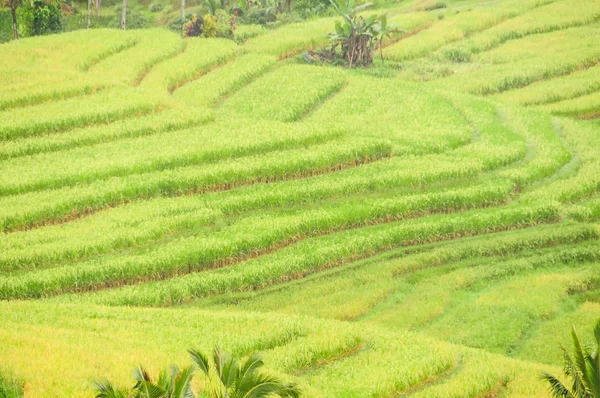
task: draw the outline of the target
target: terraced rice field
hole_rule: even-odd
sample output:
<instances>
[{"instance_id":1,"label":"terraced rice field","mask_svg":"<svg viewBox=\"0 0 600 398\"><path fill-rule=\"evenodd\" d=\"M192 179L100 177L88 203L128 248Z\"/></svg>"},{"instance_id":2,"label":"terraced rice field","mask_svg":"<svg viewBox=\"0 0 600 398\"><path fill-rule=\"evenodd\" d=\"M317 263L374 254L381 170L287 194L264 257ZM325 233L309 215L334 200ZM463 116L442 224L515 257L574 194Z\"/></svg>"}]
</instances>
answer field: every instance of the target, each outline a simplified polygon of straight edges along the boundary
<instances>
[{"instance_id":1,"label":"terraced rice field","mask_svg":"<svg viewBox=\"0 0 600 398\"><path fill-rule=\"evenodd\" d=\"M306 397L530 397L547 396L540 372L561 373L561 344L568 345L571 322L587 340L600 311L600 2L596 0L511 0L449 1L447 8L423 11L432 1L413 0L389 11L408 32L385 42L385 64L361 71L305 63L298 53L324 44L334 19L322 19L261 32L241 45L222 39L182 39L164 30L92 30L24 40L0 46L0 385L14 379L29 397L93 397L93 379L104 377L128 385L132 367L143 362L153 373L168 363L185 363L188 346L209 349L218 342L237 356L260 350L272 372L300 385Z\"/></svg>"}]
</instances>

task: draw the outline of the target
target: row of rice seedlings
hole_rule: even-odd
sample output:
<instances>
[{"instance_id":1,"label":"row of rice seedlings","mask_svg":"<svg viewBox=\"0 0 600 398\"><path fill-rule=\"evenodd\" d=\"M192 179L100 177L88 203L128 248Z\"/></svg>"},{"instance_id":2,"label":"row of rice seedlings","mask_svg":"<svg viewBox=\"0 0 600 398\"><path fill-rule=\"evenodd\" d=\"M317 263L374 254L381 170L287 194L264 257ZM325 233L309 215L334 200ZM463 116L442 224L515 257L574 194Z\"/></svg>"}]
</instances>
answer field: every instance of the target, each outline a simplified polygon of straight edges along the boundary
<instances>
[{"instance_id":1,"label":"row of rice seedlings","mask_svg":"<svg viewBox=\"0 0 600 398\"><path fill-rule=\"evenodd\" d=\"M185 51L175 56L160 63L149 71L142 81L141 86L151 89L155 89L172 92L187 81L234 56L237 50L237 46L232 40L212 38L213 39L199 38L192 38L185 41L186 44Z\"/></svg>"},{"instance_id":2,"label":"row of rice seedlings","mask_svg":"<svg viewBox=\"0 0 600 398\"><path fill-rule=\"evenodd\" d=\"M12 108L38 104L53 100L61 100L95 93L105 88L99 84L85 82L83 78L79 79L75 78L58 82L45 84L41 87L37 88L28 88L24 90L18 90L14 92L2 93L2 97L0 100L0 112Z\"/></svg>"},{"instance_id":3,"label":"row of rice seedlings","mask_svg":"<svg viewBox=\"0 0 600 398\"><path fill-rule=\"evenodd\" d=\"M256 80L237 93L225 100L219 110L220 114L230 117L246 117L250 116L254 119L263 119L289 122L297 120L309 112L319 103L340 89L345 81L345 74L333 68L320 68L303 65L288 65L280 68Z\"/></svg>"},{"instance_id":4,"label":"row of rice seedlings","mask_svg":"<svg viewBox=\"0 0 600 398\"><path fill-rule=\"evenodd\" d=\"M551 204L533 207L516 207L480 210L452 215L436 216L346 231L305 240L271 254L222 269L191 274L173 278L165 281L107 290L88 295L65 295L65 301L82 300L112 305L165 305L181 303L196 298L228 292L251 290L288 280L291 274L297 278L396 247L508 229L524 227L536 224L557 221L558 209ZM2 293L12 298L22 290L60 290L60 285L43 285L35 288L31 285L10 286L17 281L4 278ZM100 278L104 280L109 274L122 279L130 272L125 262L118 270L114 263L111 270ZM86 269L70 268L70 278L81 281ZM49 270L63 273L62 280L66 279L69 268ZM151 272L148 267L143 272ZM168 266L168 262L160 267Z\"/></svg>"},{"instance_id":5,"label":"row of rice seedlings","mask_svg":"<svg viewBox=\"0 0 600 398\"><path fill-rule=\"evenodd\" d=\"M571 202L579 200L583 197L597 194L600 190L600 162L597 149L600 144L600 137L597 133L597 128L591 124L570 119L558 119L557 123L560 129L561 137L581 161L575 174L543 185L523 195L522 200L541 201L552 200L563 202Z\"/></svg>"},{"instance_id":6,"label":"row of rice seedlings","mask_svg":"<svg viewBox=\"0 0 600 398\"><path fill-rule=\"evenodd\" d=\"M426 273L420 271L452 263L447 269L456 269L458 261L470 265L493 261L480 258L515 255L544 247L568 244L597 239L597 234L590 225L563 225L558 228L553 225L466 239L435 246L425 253L406 256L405 249L393 251L378 258L363 260L303 278L256 291L220 295L195 301L190 305L213 310L227 310L268 312L273 311L314 316L331 319L356 320L382 325L392 329L411 329L423 323L441 311L451 296L452 288L456 283L445 285L449 278L438 271ZM409 280L420 280L418 289ZM464 261L476 256L478 262ZM427 283L422 275L427 275ZM434 284L430 290L428 283Z\"/></svg>"},{"instance_id":7,"label":"row of rice seedlings","mask_svg":"<svg viewBox=\"0 0 600 398\"><path fill-rule=\"evenodd\" d=\"M297 373L293 380L301 384L305 395L313 397L380 396L409 390L438 377L442 379L446 371L458 365L461 360L473 361L473 351L408 332L394 332L374 327L275 314L214 313L189 309L172 310L133 308L113 308L77 305L63 306L38 302L0 303L5 320L0 326L7 348L0 353L2 363L10 363L15 373L27 381L27 393L32 397L84 396L92 393L92 380L101 374L120 385L129 385L131 368L143 363L153 373L165 363L190 364L185 350L191 346L209 352L215 344L221 344L224 350L238 356L257 350L263 351L270 370L276 372L285 380L290 380L290 376L281 372ZM496 357L477 350L486 366L481 369L531 378L536 386L546 387L535 379L542 368L527 366L517 361ZM110 338L116 328L120 330L118 338ZM352 366L353 372L343 372L346 365ZM202 339L197 338L197 330L202 330ZM35 359L44 356L43 363ZM166 332L171 339L163 339ZM27 319L25 313L36 319Z\"/></svg>"},{"instance_id":8,"label":"row of rice seedlings","mask_svg":"<svg viewBox=\"0 0 600 398\"><path fill-rule=\"evenodd\" d=\"M310 129L300 125L288 128L276 123L246 123L237 128L231 128L227 123L131 138L85 147L75 148L57 153L40 154L22 159L7 160L1 163L0 193L5 195L72 185L83 182L89 183L102 178L140 173L218 161L225 159L258 154L321 143L342 136L340 131L327 131L323 129ZM61 168L50 168L57 162L61 164Z\"/></svg>"},{"instance_id":9,"label":"row of rice seedlings","mask_svg":"<svg viewBox=\"0 0 600 398\"><path fill-rule=\"evenodd\" d=\"M524 156L526 148L522 139L498 123L493 105L484 110L480 107L471 109L473 114L482 114L486 111L492 112L476 122L489 123L482 128L480 138L473 144L445 154L398 158L312 179L272 184L267 187L253 187L240 193L245 199L228 202L233 206L255 202L253 198L264 197L273 203L288 203L291 199L296 203L313 198L326 198L384 188L417 186L452 179L474 177L482 173L511 163ZM0 217L5 230L21 226L31 226L47 220L55 220L95 209L133 199L155 195L174 194L195 189L202 191L208 189L205 182L200 186L195 186L194 181L201 183L197 178L199 172L192 167L178 170L147 173L140 176L130 176L125 179L114 178L94 183L87 187L75 187L52 191L37 192L7 197L0 200ZM237 180L230 178L218 185L218 179L212 179L211 187L234 187ZM94 194L94 187L107 193L98 198ZM265 178L253 181L272 181L275 176L271 174ZM255 190L261 194L255 195L244 193ZM239 162L232 161L236 165L243 171ZM306 170L297 165L297 170ZM218 171L217 176L226 175ZM166 179L159 185L160 178ZM310 162L311 156L305 156Z\"/></svg>"},{"instance_id":10,"label":"row of rice seedlings","mask_svg":"<svg viewBox=\"0 0 600 398\"><path fill-rule=\"evenodd\" d=\"M600 64L592 67L563 76L534 83L522 88L504 92L494 97L500 100L520 105L541 105L566 100L600 91Z\"/></svg>"},{"instance_id":11,"label":"row of rice seedlings","mask_svg":"<svg viewBox=\"0 0 600 398\"><path fill-rule=\"evenodd\" d=\"M554 365L559 366L563 364L564 358L564 353L561 348L562 346L567 347L572 343L572 339L570 331L570 324L574 325L583 342L592 341L593 335L593 327L600 316L600 304L597 300L580 303L572 312L566 312L558 316L543 323L533 330L529 338L522 346L517 356L525 360Z\"/></svg>"},{"instance_id":12,"label":"row of rice seedlings","mask_svg":"<svg viewBox=\"0 0 600 398\"><path fill-rule=\"evenodd\" d=\"M519 39L528 35L544 33L573 27L586 25L600 20L600 4L594 0L559 0L532 10L522 15L504 22L477 35L467 42L467 46L474 52L481 52L498 46L506 41Z\"/></svg>"},{"instance_id":13,"label":"row of rice seedlings","mask_svg":"<svg viewBox=\"0 0 600 398\"><path fill-rule=\"evenodd\" d=\"M509 390L521 378L530 382L527 391L542 392L546 387L538 378L544 368L444 343L411 332L393 332L374 327L276 314L219 313L185 309L178 310L133 308L114 308L84 305L60 305L32 301L0 303L5 320L0 327L7 348L0 353L0 360L10 364L15 374L27 381L27 393L33 397L84 396L92 393L91 381L100 374L121 385L129 385L131 368L143 363L154 373L165 363L190 364L185 349L193 346L208 352L218 343L227 351L241 356L257 349L264 352L266 362L272 371L298 374L293 380L301 384L306 395L313 397L389 395L421 386L431 390L433 397L441 391L432 380L448 381L457 388L456 395L478 382L473 380L461 387L452 382L452 377L445 379L446 372L458 366L457 381L466 379L460 373L463 364L467 376L470 362L481 356L479 372L514 375L508 385ZM342 371L346 365L352 365L353 372ZM197 330L202 330L202 339L197 338ZM279 373L284 379L289 380L289 375ZM116 326L121 332L114 338ZM163 339L166 332L172 338ZM479 378L485 383L488 376ZM455 390L446 389L449 395ZM37 361L43 355L44 361Z\"/></svg>"},{"instance_id":14,"label":"row of rice seedlings","mask_svg":"<svg viewBox=\"0 0 600 398\"><path fill-rule=\"evenodd\" d=\"M572 155L555 131L555 127L552 122L551 117L545 114L527 111L519 108L503 108L505 115L505 122L511 130L526 138L530 146L531 156L518 165L498 172L499 176L510 179L521 186L550 176L555 173L572 159Z\"/></svg>"},{"instance_id":15,"label":"row of rice seedlings","mask_svg":"<svg viewBox=\"0 0 600 398\"><path fill-rule=\"evenodd\" d=\"M391 328L412 329L418 328L444 340L508 354L520 344L520 335L529 324L551 316L558 306L567 296L567 292L573 281L587 280L591 270L565 269L565 263L579 268L581 263L598 261L597 242L587 242L582 245L554 247L537 251L520 248L524 253L509 260L504 257L488 258L477 258L450 263L441 268L430 269L414 268L415 272L401 272L398 291L364 317L363 321ZM427 258L426 254L417 256L419 262ZM410 256L399 263L410 264ZM499 313L495 317L490 315L489 311ZM506 296L507 291L516 292ZM497 308L497 301L503 309ZM503 300L496 298L505 295Z\"/></svg>"},{"instance_id":16,"label":"row of rice seedlings","mask_svg":"<svg viewBox=\"0 0 600 398\"><path fill-rule=\"evenodd\" d=\"M259 312L274 312L303 315L327 319L334 319L347 321L354 320L362 320L361 316L387 298L397 288L398 280L390 277L390 266L388 262L374 261L369 259L314 274L298 280L294 280L254 291L227 294L195 300L186 305L218 311L229 310Z\"/></svg>"},{"instance_id":17,"label":"row of rice seedlings","mask_svg":"<svg viewBox=\"0 0 600 398\"><path fill-rule=\"evenodd\" d=\"M572 116L585 119L588 118L595 118L600 117L600 90L590 94L581 96L576 98L568 99L550 104L538 106L535 108L545 111L564 116Z\"/></svg>"},{"instance_id":18,"label":"row of rice seedlings","mask_svg":"<svg viewBox=\"0 0 600 398\"><path fill-rule=\"evenodd\" d=\"M49 221L69 219L107 207L138 199L164 195L179 195L192 192L198 193L231 189L238 186L309 177L341 170L386 157L390 155L390 146L363 139L359 140L335 141L299 149L272 152L262 156L251 156L231 159L200 167L190 166L130 175L123 177L113 177L88 184L2 197L0 209L3 229L13 229L17 226L36 225Z\"/></svg>"},{"instance_id":19,"label":"row of rice seedlings","mask_svg":"<svg viewBox=\"0 0 600 398\"><path fill-rule=\"evenodd\" d=\"M477 32L484 30L505 20L523 13L536 6L541 2L547 2L552 0L529 0L504 4L500 7L488 8L482 7L448 16L435 23L429 28L392 46L388 47L384 50L384 58L388 58L398 61L405 61L424 56L447 44L462 40Z\"/></svg>"},{"instance_id":20,"label":"row of rice seedlings","mask_svg":"<svg viewBox=\"0 0 600 398\"><path fill-rule=\"evenodd\" d=\"M469 112L469 117L480 117L472 121L482 125L481 136L477 142L448 155L434 155L393 159L380 164L369 165L339 173L330 174L316 179L269 184L268 189L260 186L246 188L238 192L228 193L228 206L243 212L249 205L264 206L266 202L274 204L299 203L308 200L317 200L342 195L348 195L386 187L417 186L451 179L473 177L482 172L506 165L524 156L525 148L521 139L499 125L495 113L495 107L473 99L466 103L463 109ZM91 199L88 210L107 204L92 198L92 190L81 188L72 188L53 192L41 192L4 198L1 205L4 228L33 225L47 219L59 219L69 214L79 214L80 206L84 206L83 196ZM150 193L139 185L141 190L137 197ZM76 201L69 197L69 193L80 198ZM151 191L168 193L156 187ZM252 198L265 198L262 203ZM461 99L455 98L454 103L460 103ZM115 204L116 197L110 202ZM119 180L113 179L114 184ZM186 189L193 189L192 185ZM218 196L217 200L224 200Z\"/></svg>"},{"instance_id":21,"label":"row of rice seedlings","mask_svg":"<svg viewBox=\"0 0 600 398\"><path fill-rule=\"evenodd\" d=\"M593 267L590 263L590 268L577 270L560 269L516 276L479 291L471 287L463 295L461 300L455 300L454 304L444 309L444 315L425 325L421 330L435 337L451 342L485 349L492 352L510 354L518 349L524 340L523 335L527 329L552 317L559 313L561 304L567 298L570 284L582 282L592 271ZM516 260L524 263L528 260ZM545 259L551 260L552 256ZM498 266L504 266L501 262Z\"/></svg>"},{"instance_id":22,"label":"row of rice seedlings","mask_svg":"<svg viewBox=\"0 0 600 398\"><path fill-rule=\"evenodd\" d=\"M317 126L342 126L355 136L370 136L385 140L393 146L396 154L420 154L434 152L440 152L466 144L473 138L473 128L466 123L461 116L445 99L414 84L401 81L354 76L349 78L343 89L312 112L304 121ZM428 117L422 113L424 108L435 114L435 118ZM336 117L343 114L343 118Z\"/></svg>"},{"instance_id":23,"label":"row of rice seedlings","mask_svg":"<svg viewBox=\"0 0 600 398\"><path fill-rule=\"evenodd\" d=\"M326 364L307 373L305 377L311 386L316 387L326 397L374 397L393 396L436 377L454 366L459 355L456 348L445 343L419 336L418 340L412 338L415 334L408 332L398 332L394 333L381 331L377 337L368 341L368 348L354 355ZM366 382L366 377L373 382ZM435 351L435 355L430 354Z\"/></svg>"},{"instance_id":24,"label":"row of rice seedlings","mask_svg":"<svg viewBox=\"0 0 600 398\"><path fill-rule=\"evenodd\" d=\"M499 355L493 355L481 350L471 350L463 349L455 369L440 380L432 380L410 395L419 398L427 397L432 398L455 398L485 396L489 394L507 393L517 396L544 396L547 392L547 387L538 375L544 372L555 372L539 365L511 360Z\"/></svg>"},{"instance_id":25,"label":"row of rice seedlings","mask_svg":"<svg viewBox=\"0 0 600 398\"><path fill-rule=\"evenodd\" d=\"M199 262L195 266L200 268L234 257L241 257L255 251L264 251L271 247L312 235L326 233L331 231L423 215L432 212L447 212L503 203L512 191L512 184L503 181L436 193L427 193L395 198L369 198L368 203L364 203L365 198L344 200L324 204L317 210L290 209L286 215L273 215L267 211L256 216L244 217L221 229L210 233L213 249L207 249L204 258L192 260ZM97 224L96 220L106 220L107 216L81 220L76 224L51 227L49 231L33 231L7 235L0 242L0 271L8 269L39 266L66 259L79 258L140 242L134 237L141 234L128 235L130 227L126 216L117 228L105 229L114 223L114 214L124 213L121 208L111 213L107 225ZM181 220L174 219L166 224L164 220L154 220L157 224L144 233L142 239L152 239L175 229L177 224L186 221L184 216ZM201 208L185 215L190 219L180 227L196 224L201 225L213 220L222 212ZM175 250L179 246L186 248L190 247L189 239L182 239L179 243L171 242L168 250ZM200 247L208 237L204 232L191 239ZM113 236L98 240L95 236L109 233ZM140 221L136 217L132 220L134 225ZM86 231L83 225L94 226ZM27 242L26 249L22 244L24 238ZM78 229L80 234L74 234ZM237 247L232 252L231 247Z\"/></svg>"},{"instance_id":26,"label":"row of rice seedlings","mask_svg":"<svg viewBox=\"0 0 600 398\"><path fill-rule=\"evenodd\" d=\"M259 36L268 32L264 25L256 24L242 24L237 26L234 33L236 38L237 39L245 41L245 40Z\"/></svg>"},{"instance_id":27,"label":"row of rice seedlings","mask_svg":"<svg viewBox=\"0 0 600 398\"><path fill-rule=\"evenodd\" d=\"M109 57L119 53L128 49L138 44L140 39L134 36L132 37L126 37L124 41L120 41L115 43L110 47L99 53L87 58L86 60L79 65L80 70L86 71L94 65L100 62Z\"/></svg>"},{"instance_id":28,"label":"row of rice seedlings","mask_svg":"<svg viewBox=\"0 0 600 398\"><path fill-rule=\"evenodd\" d=\"M508 42L492 50L478 54L473 61L481 64L480 68L469 73L458 74L435 81L434 85L448 89L453 88L470 92L474 94L487 95L500 93L509 90L522 87L546 79L571 73L578 69L593 66L600 60L600 50L596 49L593 43L597 42L600 31L600 25L591 25L586 27L576 28L526 37L520 40Z\"/></svg>"},{"instance_id":29,"label":"row of rice seedlings","mask_svg":"<svg viewBox=\"0 0 600 398\"><path fill-rule=\"evenodd\" d=\"M74 98L22 108L11 109L0 112L0 141L4 141L24 137L44 135L93 124L110 122L130 116L150 113L162 106L162 100L150 95L145 91L136 89L114 89L104 91L81 98ZM31 115L36 115L32 119Z\"/></svg>"},{"instance_id":30,"label":"row of rice seedlings","mask_svg":"<svg viewBox=\"0 0 600 398\"><path fill-rule=\"evenodd\" d=\"M31 155L61 151L78 147L98 144L126 138L135 137L183 129L201 125L213 120L214 113L207 109L199 108L175 107L163 110L139 117L134 117L116 121L112 123L73 129L57 134L35 137L30 137L4 142L0 150L0 160L3 160Z\"/></svg>"},{"instance_id":31,"label":"row of rice seedlings","mask_svg":"<svg viewBox=\"0 0 600 398\"><path fill-rule=\"evenodd\" d=\"M244 48L251 52L266 54L275 56L279 59L285 58L294 54L300 51L318 46L324 45L328 39L327 34L333 30L335 18L323 18L314 20L309 22L289 24L254 38L249 39L244 45Z\"/></svg>"},{"instance_id":32,"label":"row of rice seedlings","mask_svg":"<svg viewBox=\"0 0 600 398\"><path fill-rule=\"evenodd\" d=\"M136 45L113 55L93 65L87 70L87 74L100 83L106 83L127 85L138 84L151 69L153 67L160 62L175 56L185 50L185 43L177 34L164 29L145 29L132 31L128 34L136 38L138 42Z\"/></svg>"},{"instance_id":33,"label":"row of rice seedlings","mask_svg":"<svg viewBox=\"0 0 600 398\"><path fill-rule=\"evenodd\" d=\"M0 355L0 363L9 365L14 374L26 382L28 396L53 398L93 396L93 380L105 376L121 386L131 385L131 369L142 364L155 374L166 364L175 363L186 366L192 364L186 351L191 346L210 353L214 346L221 345L225 351L241 356L294 342L308 336L307 355L311 350L319 355L318 344L311 344L310 340L314 330L315 338L320 339L324 333L332 333L342 339L345 329L344 325L328 323L307 318L253 315L247 314L217 314L194 310L180 310L178 314L173 311L159 310L102 308L98 307L59 306L37 302L1 302L0 307L5 320L0 327L4 349ZM170 333L170 339L164 339L164 332ZM355 331L349 330L348 335L357 335ZM278 327L271 326L277 320ZM120 332L115 335L116 327ZM64 377L67 372L71 377Z\"/></svg>"},{"instance_id":34,"label":"row of rice seedlings","mask_svg":"<svg viewBox=\"0 0 600 398\"><path fill-rule=\"evenodd\" d=\"M20 94L25 102L29 92L35 94L49 86L55 87L55 91L59 93L59 83L72 88L70 81L80 82L85 75L79 67L91 59L98 59L113 48L129 41L130 37L111 28L101 30L81 30L50 36L31 37L26 40L7 43L0 48L0 57L3 61L3 67L0 73L0 91L4 99L8 94L14 99Z\"/></svg>"},{"instance_id":35,"label":"row of rice seedlings","mask_svg":"<svg viewBox=\"0 0 600 398\"><path fill-rule=\"evenodd\" d=\"M273 56L251 53L239 57L223 66L209 72L197 79L176 90L174 93L175 98L182 100L187 106L214 106L220 98L242 87L250 81L270 69L276 61Z\"/></svg>"},{"instance_id":36,"label":"row of rice seedlings","mask_svg":"<svg viewBox=\"0 0 600 398\"><path fill-rule=\"evenodd\" d=\"M573 218L579 221L593 221L600 220L600 198L596 197L573 206L568 207L566 212L568 216Z\"/></svg>"}]
</instances>

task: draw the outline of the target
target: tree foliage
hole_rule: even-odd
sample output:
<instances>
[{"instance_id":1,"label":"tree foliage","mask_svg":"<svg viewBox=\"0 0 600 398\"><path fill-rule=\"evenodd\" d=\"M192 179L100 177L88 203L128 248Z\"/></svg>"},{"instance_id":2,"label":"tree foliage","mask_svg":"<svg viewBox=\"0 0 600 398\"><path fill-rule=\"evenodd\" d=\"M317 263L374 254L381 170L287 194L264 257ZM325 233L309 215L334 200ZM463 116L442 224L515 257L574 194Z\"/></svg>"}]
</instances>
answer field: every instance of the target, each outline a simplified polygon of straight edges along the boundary
<instances>
[{"instance_id":1,"label":"tree foliage","mask_svg":"<svg viewBox=\"0 0 600 398\"><path fill-rule=\"evenodd\" d=\"M600 356L599 352L600 344L600 320L598 320L594 329L595 342L593 347L589 348L584 347L573 325L571 332L574 349L573 358L563 347L564 359L564 375L571 379L571 388L567 387L557 378L547 373L542 374L542 378L550 384L549 390L552 396L558 398L600 398Z\"/></svg>"}]
</instances>

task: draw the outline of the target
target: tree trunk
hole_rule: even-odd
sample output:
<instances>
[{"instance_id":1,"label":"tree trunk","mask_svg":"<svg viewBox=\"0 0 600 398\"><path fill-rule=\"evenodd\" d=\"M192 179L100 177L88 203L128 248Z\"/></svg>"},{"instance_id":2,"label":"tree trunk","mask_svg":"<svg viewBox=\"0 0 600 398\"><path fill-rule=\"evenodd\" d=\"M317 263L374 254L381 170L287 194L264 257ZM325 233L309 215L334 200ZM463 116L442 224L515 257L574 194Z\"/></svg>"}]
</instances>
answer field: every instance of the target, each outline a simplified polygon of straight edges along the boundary
<instances>
[{"instance_id":1,"label":"tree trunk","mask_svg":"<svg viewBox=\"0 0 600 398\"><path fill-rule=\"evenodd\" d=\"M17 26L16 7L16 1L18 0L12 0L11 3L11 13L12 17L13 31L14 39L17 40L19 39L18 27Z\"/></svg>"},{"instance_id":2,"label":"tree trunk","mask_svg":"<svg viewBox=\"0 0 600 398\"><path fill-rule=\"evenodd\" d=\"M181 0L181 18L182 26L185 22L185 0Z\"/></svg>"},{"instance_id":3,"label":"tree trunk","mask_svg":"<svg viewBox=\"0 0 600 398\"><path fill-rule=\"evenodd\" d=\"M101 0L95 0L95 12L96 22L98 22L99 16L99 11L101 3Z\"/></svg>"},{"instance_id":4,"label":"tree trunk","mask_svg":"<svg viewBox=\"0 0 600 398\"><path fill-rule=\"evenodd\" d=\"M88 0L88 8L87 23L87 27L88 29L91 28L91 24L92 8L92 1L94 0Z\"/></svg>"},{"instance_id":5,"label":"tree trunk","mask_svg":"<svg viewBox=\"0 0 600 398\"><path fill-rule=\"evenodd\" d=\"M121 21L121 28L122 30L126 30L126 22L127 4L127 0L123 0L122 12Z\"/></svg>"}]
</instances>

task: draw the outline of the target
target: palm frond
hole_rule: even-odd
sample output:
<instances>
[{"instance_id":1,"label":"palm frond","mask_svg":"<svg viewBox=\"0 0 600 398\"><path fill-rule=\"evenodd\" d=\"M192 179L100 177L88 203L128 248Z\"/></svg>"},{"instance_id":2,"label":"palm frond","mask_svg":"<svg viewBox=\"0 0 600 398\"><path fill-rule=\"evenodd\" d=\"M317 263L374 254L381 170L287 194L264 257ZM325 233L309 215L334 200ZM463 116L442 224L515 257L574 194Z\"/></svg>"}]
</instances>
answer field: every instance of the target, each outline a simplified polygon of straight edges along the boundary
<instances>
[{"instance_id":1,"label":"palm frond","mask_svg":"<svg viewBox=\"0 0 600 398\"><path fill-rule=\"evenodd\" d=\"M541 379L546 381L550 384L549 391L553 398L575 398L575 395L559 380L553 376L547 373L542 373Z\"/></svg>"},{"instance_id":2,"label":"palm frond","mask_svg":"<svg viewBox=\"0 0 600 398\"><path fill-rule=\"evenodd\" d=\"M209 366L208 357L204 354L197 350L190 348L188 352L192 358L193 361L198 368L208 376L210 367Z\"/></svg>"},{"instance_id":3,"label":"palm frond","mask_svg":"<svg viewBox=\"0 0 600 398\"><path fill-rule=\"evenodd\" d=\"M115 387L107 380L94 380L94 386L97 392L96 398L127 398L127 393L120 389Z\"/></svg>"},{"instance_id":4,"label":"palm frond","mask_svg":"<svg viewBox=\"0 0 600 398\"><path fill-rule=\"evenodd\" d=\"M195 369L193 365L186 368L179 372L173 384L173 391L172 398L193 398L194 396L191 387L191 382L193 375Z\"/></svg>"}]
</instances>

